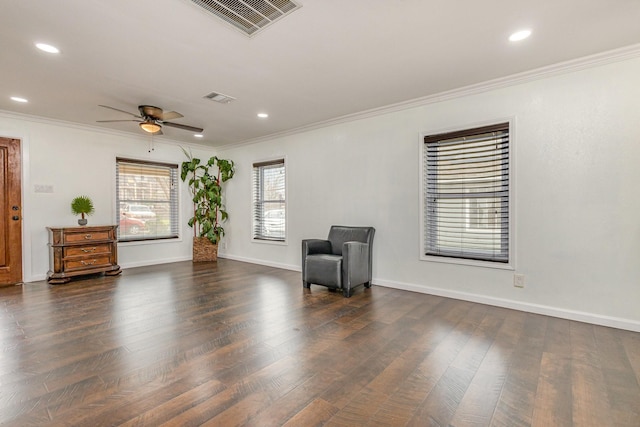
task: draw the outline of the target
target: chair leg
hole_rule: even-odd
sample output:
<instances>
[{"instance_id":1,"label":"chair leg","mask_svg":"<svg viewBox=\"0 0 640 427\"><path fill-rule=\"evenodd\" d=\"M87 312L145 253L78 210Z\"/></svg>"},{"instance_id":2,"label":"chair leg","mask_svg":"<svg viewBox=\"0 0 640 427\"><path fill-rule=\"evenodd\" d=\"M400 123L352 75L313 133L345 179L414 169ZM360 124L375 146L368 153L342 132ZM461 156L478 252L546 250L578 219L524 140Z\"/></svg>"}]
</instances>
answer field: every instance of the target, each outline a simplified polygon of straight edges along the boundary
<instances>
[{"instance_id":1,"label":"chair leg","mask_svg":"<svg viewBox=\"0 0 640 427\"><path fill-rule=\"evenodd\" d=\"M303 288L311 289L310 288L310 283L306 281L303 280Z\"/></svg>"},{"instance_id":2,"label":"chair leg","mask_svg":"<svg viewBox=\"0 0 640 427\"><path fill-rule=\"evenodd\" d=\"M348 288L343 288L343 296L347 298L350 298L352 293L351 294L351 290Z\"/></svg>"}]
</instances>

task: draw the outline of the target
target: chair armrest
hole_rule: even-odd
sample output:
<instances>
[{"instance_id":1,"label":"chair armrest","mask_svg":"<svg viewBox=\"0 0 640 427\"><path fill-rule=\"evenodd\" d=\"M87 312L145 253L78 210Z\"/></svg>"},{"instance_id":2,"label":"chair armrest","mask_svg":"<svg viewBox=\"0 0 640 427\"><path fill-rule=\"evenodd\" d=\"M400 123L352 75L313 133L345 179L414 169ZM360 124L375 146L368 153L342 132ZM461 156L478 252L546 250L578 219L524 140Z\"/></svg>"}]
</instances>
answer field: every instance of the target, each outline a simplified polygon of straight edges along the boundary
<instances>
[{"instance_id":1,"label":"chair armrest","mask_svg":"<svg viewBox=\"0 0 640 427\"><path fill-rule=\"evenodd\" d=\"M330 241L326 240L318 239L303 239L302 242L302 253L301 262L302 278L304 287L307 288L309 287L307 276L306 261L308 255L319 254L331 254L331 245Z\"/></svg>"},{"instance_id":2,"label":"chair armrest","mask_svg":"<svg viewBox=\"0 0 640 427\"><path fill-rule=\"evenodd\" d=\"M316 239L306 239L302 241L302 251L303 259L305 255L317 254L331 254L331 244L328 240Z\"/></svg>"},{"instance_id":3,"label":"chair armrest","mask_svg":"<svg viewBox=\"0 0 640 427\"><path fill-rule=\"evenodd\" d=\"M368 243L350 241L343 244L343 270L346 277L343 277L343 287L349 289L353 286L368 282L370 280L369 275L370 268L369 263L369 252L370 248Z\"/></svg>"}]
</instances>

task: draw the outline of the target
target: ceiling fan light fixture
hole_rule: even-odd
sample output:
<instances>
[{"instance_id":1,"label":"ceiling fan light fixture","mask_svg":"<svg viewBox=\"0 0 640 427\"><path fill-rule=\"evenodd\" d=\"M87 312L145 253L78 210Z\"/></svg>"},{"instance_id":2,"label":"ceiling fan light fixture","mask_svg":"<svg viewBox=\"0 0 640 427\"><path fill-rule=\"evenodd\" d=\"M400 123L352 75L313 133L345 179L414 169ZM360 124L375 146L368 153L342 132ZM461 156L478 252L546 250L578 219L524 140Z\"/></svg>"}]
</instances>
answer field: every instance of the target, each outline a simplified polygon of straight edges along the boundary
<instances>
[{"instance_id":1,"label":"ceiling fan light fixture","mask_svg":"<svg viewBox=\"0 0 640 427\"><path fill-rule=\"evenodd\" d=\"M161 126L155 123L151 122L143 122L138 125L143 129L143 130L149 133L155 133L161 130Z\"/></svg>"}]
</instances>

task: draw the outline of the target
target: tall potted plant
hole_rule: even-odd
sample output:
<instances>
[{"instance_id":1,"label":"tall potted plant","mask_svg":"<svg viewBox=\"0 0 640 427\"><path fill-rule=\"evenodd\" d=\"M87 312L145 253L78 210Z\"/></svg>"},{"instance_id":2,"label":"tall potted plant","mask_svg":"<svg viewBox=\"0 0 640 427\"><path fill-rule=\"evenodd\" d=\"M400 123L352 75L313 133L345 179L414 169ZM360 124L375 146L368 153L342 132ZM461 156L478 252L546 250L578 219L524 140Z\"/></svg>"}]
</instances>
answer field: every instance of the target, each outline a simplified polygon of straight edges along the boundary
<instances>
[{"instance_id":1,"label":"tall potted plant","mask_svg":"<svg viewBox=\"0 0 640 427\"><path fill-rule=\"evenodd\" d=\"M228 215L222 203L222 184L232 178L235 172L233 161L212 157L204 164L183 148L184 153L188 160L181 164L181 180L188 183L193 202L193 215L187 223L194 229L193 262L212 261L217 260L218 243L224 234L224 230L220 223L228 219Z\"/></svg>"}]
</instances>

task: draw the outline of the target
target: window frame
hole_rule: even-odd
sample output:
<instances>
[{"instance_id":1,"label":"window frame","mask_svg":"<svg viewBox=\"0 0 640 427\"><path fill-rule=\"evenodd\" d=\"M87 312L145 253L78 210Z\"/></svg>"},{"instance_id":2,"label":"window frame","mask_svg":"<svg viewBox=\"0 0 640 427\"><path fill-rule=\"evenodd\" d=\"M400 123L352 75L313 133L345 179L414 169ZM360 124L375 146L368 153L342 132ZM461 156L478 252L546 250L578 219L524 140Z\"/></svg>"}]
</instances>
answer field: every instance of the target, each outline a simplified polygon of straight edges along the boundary
<instances>
[{"instance_id":1,"label":"window frame","mask_svg":"<svg viewBox=\"0 0 640 427\"><path fill-rule=\"evenodd\" d=\"M171 192L175 197L175 206L171 208L171 200L169 200L170 208L170 218L175 218L175 226L169 229L175 230L175 235L157 236L151 236L144 238L130 238L120 236L120 228L118 226L117 237L118 244L132 245L141 244L148 244L174 242L183 240L181 234L182 229L181 224L181 194L179 176L179 164L175 163L137 159L118 155L115 159L114 178L114 210L115 223L120 226L120 209L119 180L120 179L119 166L120 162L143 166L147 166L164 167L173 171L174 179L174 187ZM132 203L133 206L139 203Z\"/></svg>"},{"instance_id":2,"label":"window frame","mask_svg":"<svg viewBox=\"0 0 640 427\"><path fill-rule=\"evenodd\" d=\"M516 123L515 116L483 122L424 132L420 133L419 144L419 154L418 158L420 178L419 194L420 227L419 250L419 257L421 261L441 263L465 265L503 270L516 270L515 221L516 215L514 193L516 185L515 179L516 161L515 151L516 143ZM508 176L509 182L508 199L508 210L509 214L508 227L508 261L504 262L447 256L429 255L425 254L427 246L426 235L427 220L425 212L426 195L425 156L426 147L425 138L442 134L450 134L466 132L476 129L494 126L507 123L509 131L509 152L508 156L509 168Z\"/></svg>"},{"instance_id":3,"label":"window frame","mask_svg":"<svg viewBox=\"0 0 640 427\"><path fill-rule=\"evenodd\" d=\"M252 162L251 175L251 211L250 220L251 240L255 243L262 243L278 245L287 245L288 239L288 225L289 221L288 202L288 183L287 160L286 156L275 156L270 158ZM276 165L278 165L281 164L284 170L284 238L280 239L268 238L264 236L256 236L255 231L255 224L254 220L256 213L255 174L256 167L262 167Z\"/></svg>"}]
</instances>

